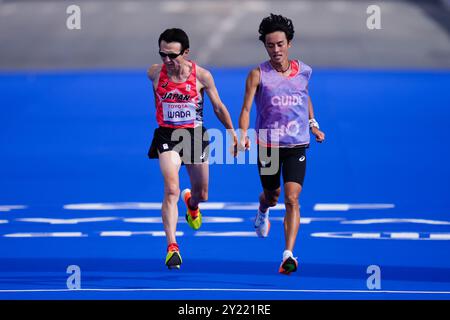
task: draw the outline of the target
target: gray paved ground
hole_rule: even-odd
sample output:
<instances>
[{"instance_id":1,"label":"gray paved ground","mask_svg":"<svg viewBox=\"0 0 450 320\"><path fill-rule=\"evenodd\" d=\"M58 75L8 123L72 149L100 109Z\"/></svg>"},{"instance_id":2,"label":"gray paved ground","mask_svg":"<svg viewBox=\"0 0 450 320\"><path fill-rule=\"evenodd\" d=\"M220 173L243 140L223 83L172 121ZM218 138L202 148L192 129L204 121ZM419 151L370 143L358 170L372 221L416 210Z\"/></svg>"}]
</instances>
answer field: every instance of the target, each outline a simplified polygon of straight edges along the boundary
<instances>
[{"instance_id":1,"label":"gray paved ground","mask_svg":"<svg viewBox=\"0 0 450 320\"><path fill-rule=\"evenodd\" d=\"M366 1L362 0L344 1L251 1L247 0L235 1L202 0L184 1L151 1L135 0L131 1L82 0L26 1L0 0L0 70L55 69L80 68L140 68L159 61L157 53L157 38L165 28L174 26L185 28L191 39L191 58L203 65L216 66L244 66L253 65L266 58L266 54L257 37L258 25L262 18L271 12L284 14L293 19L296 33L292 54L317 67L422 68L450 68L450 5L445 5L445 1ZM81 30L70 30L66 28L67 6L75 3L81 7ZM369 30L366 26L367 8L372 3L381 7L381 30Z\"/></svg>"}]
</instances>

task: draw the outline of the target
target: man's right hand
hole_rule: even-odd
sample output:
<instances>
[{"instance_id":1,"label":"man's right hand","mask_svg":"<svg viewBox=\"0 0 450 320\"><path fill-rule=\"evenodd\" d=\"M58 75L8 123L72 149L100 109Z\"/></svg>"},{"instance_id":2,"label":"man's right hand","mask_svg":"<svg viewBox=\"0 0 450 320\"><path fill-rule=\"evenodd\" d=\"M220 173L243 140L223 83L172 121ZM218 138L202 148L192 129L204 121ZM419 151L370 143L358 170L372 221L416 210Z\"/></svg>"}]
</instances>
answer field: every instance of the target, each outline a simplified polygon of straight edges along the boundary
<instances>
[{"instance_id":1,"label":"man's right hand","mask_svg":"<svg viewBox=\"0 0 450 320\"><path fill-rule=\"evenodd\" d=\"M248 150L250 149L251 143L249 137L246 135L242 135L244 136L241 136L239 144L239 151L243 151Z\"/></svg>"}]
</instances>

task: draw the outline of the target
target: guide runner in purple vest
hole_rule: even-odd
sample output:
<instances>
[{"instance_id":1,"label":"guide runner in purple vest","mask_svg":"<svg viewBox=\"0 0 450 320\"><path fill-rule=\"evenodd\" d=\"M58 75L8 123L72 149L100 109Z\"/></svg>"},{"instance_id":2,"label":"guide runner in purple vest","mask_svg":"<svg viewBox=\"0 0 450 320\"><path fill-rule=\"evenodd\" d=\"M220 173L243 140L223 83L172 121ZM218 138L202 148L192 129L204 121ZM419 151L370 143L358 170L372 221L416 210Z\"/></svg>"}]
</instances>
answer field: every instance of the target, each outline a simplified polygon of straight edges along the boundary
<instances>
[{"instance_id":1,"label":"guide runner in purple vest","mask_svg":"<svg viewBox=\"0 0 450 320\"><path fill-rule=\"evenodd\" d=\"M297 259L292 255L300 223L299 196L302 189L306 167L306 150L309 146L310 138L309 129L315 137L317 142L324 142L325 134L319 130L319 124L315 119L312 105L308 90L308 84L312 71L310 67L301 61L289 59L289 50L291 46L294 33L294 28L291 20L280 15L272 14L262 20L259 29L260 39L264 44L270 59L251 71L248 75L243 105L239 121L241 136L239 147L241 151L250 148L250 142L247 136L251 108L254 99L257 107L256 126L258 149L258 168L263 190L259 198L259 207L255 220L255 230L259 237L267 237L270 229L269 214L269 208L276 205L281 191L280 179L283 175L286 212L284 221L285 245L282 262L279 269L279 273L288 274L297 270L298 266Z\"/></svg>"}]
</instances>

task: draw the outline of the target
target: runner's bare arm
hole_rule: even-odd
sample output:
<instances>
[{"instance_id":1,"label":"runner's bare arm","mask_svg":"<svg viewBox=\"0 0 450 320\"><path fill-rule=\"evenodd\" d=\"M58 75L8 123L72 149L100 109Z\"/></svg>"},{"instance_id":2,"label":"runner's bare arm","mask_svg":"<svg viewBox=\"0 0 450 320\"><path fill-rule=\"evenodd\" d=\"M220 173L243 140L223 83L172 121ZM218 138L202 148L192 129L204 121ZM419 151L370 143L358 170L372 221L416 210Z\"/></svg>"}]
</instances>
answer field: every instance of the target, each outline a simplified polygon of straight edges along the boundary
<instances>
[{"instance_id":1,"label":"runner's bare arm","mask_svg":"<svg viewBox=\"0 0 450 320\"><path fill-rule=\"evenodd\" d=\"M154 64L148 69L147 74L148 77L154 84L156 80L157 81L158 76L161 69L161 65L159 64Z\"/></svg>"},{"instance_id":2,"label":"runner's bare arm","mask_svg":"<svg viewBox=\"0 0 450 320\"><path fill-rule=\"evenodd\" d=\"M311 131L314 135L316 137L316 141L319 142L323 142L325 138L325 134L322 131L315 127L313 127L312 126ZM308 95L308 105L309 115L309 119L314 119L314 111L311 99Z\"/></svg>"},{"instance_id":3,"label":"runner's bare arm","mask_svg":"<svg viewBox=\"0 0 450 320\"><path fill-rule=\"evenodd\" d=\"M254 68L249 74L246 81L246 84L244 100L241 112L239 119L239 127L241 131L240 143L239 146L241 150L250 149L250 142L247 136L247 132L249 125L250 113L252 106L255 94L259 84L260 78L260 72L259 68Z\"/></svg>"},{"instance_id":4,"label":"runner's bare arm","mask_svg":"<svg viewBox=\"0 0 450 320\"><path fill-rule=\"evenodd\" d=\"M198 74L198 78L212 103L214 111L217 117L221 122L225 128L231 130L230 132L234 137L236 136L230 115L226 107L221 100L217 89L215 85L214 80L211 74L207 69L199 68Z\"/></svg>"}]
</instances>

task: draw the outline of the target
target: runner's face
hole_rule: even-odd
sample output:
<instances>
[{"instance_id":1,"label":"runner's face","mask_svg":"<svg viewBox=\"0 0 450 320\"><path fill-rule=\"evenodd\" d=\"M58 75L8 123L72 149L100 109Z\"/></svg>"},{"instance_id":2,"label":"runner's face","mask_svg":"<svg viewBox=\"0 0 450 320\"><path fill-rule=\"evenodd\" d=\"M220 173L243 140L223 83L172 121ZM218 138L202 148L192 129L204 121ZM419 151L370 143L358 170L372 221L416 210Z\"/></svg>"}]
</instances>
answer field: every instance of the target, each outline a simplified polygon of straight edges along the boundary
<instances>
[{"instance_id":1,"label":"runner's face","mask_svg":"<svg viewBox=\"0 0 450 320\"><path fill-rule=\"evenodd\" d=\"M167 43L163 39L160 44L160 52L162 52L168 54L179 54L181 51L182 47L180 43L178 42L171 42ZM184 57L188 50L185 50L185 52L177 57L173 59L170 58L166 56L167 57L161 57L162 60L166 67L171 69L175 69L180 66L181 63L184 58Z\"/></svg>"},{"instance_id":2,"label":"runner's face","mask_svg":"<svg viewBox=\"0 0 450 320\"><path fill-rule=\"evenodd\" d=\"M284 32L280 31L275 31L275 32L267 34L265 38L265 46L269 56L272 62L277 64L281 64L288 59L288 50L291 45L288 41Z\"/></svg>"}]
</instances>

